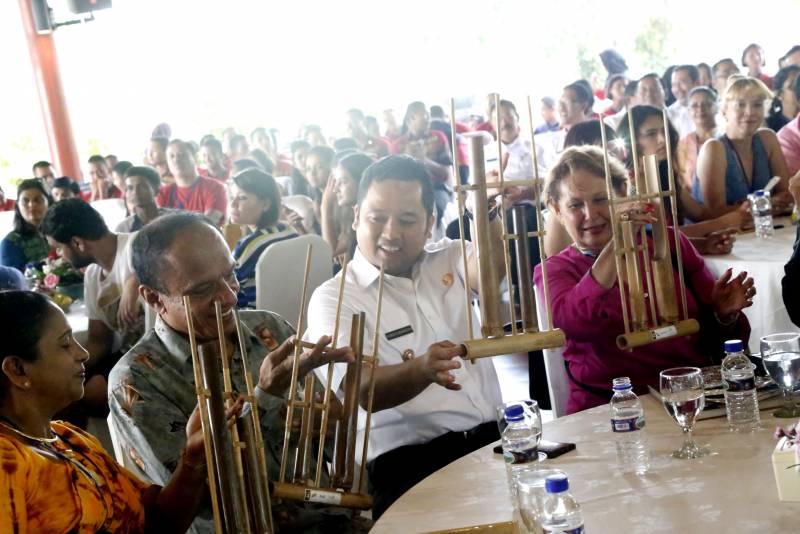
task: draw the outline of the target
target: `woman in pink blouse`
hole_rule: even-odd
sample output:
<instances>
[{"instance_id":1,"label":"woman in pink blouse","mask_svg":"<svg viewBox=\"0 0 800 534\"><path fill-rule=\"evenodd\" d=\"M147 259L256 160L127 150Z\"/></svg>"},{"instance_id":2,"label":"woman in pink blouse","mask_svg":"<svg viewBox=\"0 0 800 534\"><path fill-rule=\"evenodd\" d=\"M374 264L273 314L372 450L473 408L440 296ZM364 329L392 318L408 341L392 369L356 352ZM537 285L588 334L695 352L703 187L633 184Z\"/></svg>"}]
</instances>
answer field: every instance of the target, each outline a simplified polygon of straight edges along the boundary
<instances>
[{"instance_id":1,"label":"woman in pink blouse","mask_svg":"<svg viewBox=\"0 0 800 534\"><path fill-rule=\"evenodd\" d=\"M657 388L660 370L683 365L701 366L710 365L721 355L724 339L738 338L748 342L750 327L741 310L751 305L755 290L752 279L743 272L734 277L730 269L716 281L691 243L681 234L681 250L686 284L689 316L697 319L701 326L699 334L670 339L624 352L616 346L616 336L624 331L605 182L602 151L593 145L566 149L551 172L546 192L549 206L575 242L560 253L548 259L548 277L554 325L564 330L567 340L564 355L570 380L570 394L567 409L570 414L609 401L612 379L621 376L629 376L637 393L646 393L648 384ZM627 172L620 162L611 157L610 165L614 188L619 195L625 195ZM631 220L643 225L653 222L645 206L633 204L625 208ZM541 271L537 265L534 280L541 287Z\"/></svg>"}]
</instances>

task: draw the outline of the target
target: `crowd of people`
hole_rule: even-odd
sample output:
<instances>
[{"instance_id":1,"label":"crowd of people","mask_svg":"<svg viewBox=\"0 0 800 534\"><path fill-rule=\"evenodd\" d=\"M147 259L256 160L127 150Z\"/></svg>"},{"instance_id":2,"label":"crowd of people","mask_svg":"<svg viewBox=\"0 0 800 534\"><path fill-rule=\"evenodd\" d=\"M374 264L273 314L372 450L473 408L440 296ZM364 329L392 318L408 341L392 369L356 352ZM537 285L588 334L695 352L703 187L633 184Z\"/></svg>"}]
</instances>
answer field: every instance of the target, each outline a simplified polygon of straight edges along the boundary
<instances>
[{"instance_id":1,"label":"crowd of people","mask_svg":"<svg viewBox=\"0 0 800 534\"><path fill-rule=\"evenodd\" d=\"M132 532L167 523L175 530L213 531L205 493L205 466L183 298L189 295L198 342L218 339L215 303L222 304L224 334L235 348L231 371L235 389L245 391L242 359L257 373L256 395L270 474L278 472L294 348L300 336L314 347L301 351L299 380L308 375L325 384L327 363L335 363L332 388L339 391L353 353L349 346L351 315L366 311L365 332L381 331L367 469L375 520L407 489L449 462L499 438L495 411L501 400L498 378L489 359L464 366L462 341L468 338L464 291L480 288L470 243L468 277L461 257L454 180L469 181L468 135L492 136L503 144L502 158L488 156L487 174L513 180L545 178L546 249L554 325L567 334L564 356L570 381L570 413L608 402L612 378L629 375L638 392L657 385L659 370L680 365L709 365L720 359L724 339L750 337L744 310L757 293L747 273L726 272L717 280L705 265L703 255L730 253L736 233L753 226L746 196L778 176L771 195L774 213L789 213L800 196L800 45L783 56L775 76L765 75L765 51L754 43L745 49L739 63L727 57L712 64L684 64L634 78L616 51L600 54L609 73L602 88L581 80L564 85L559 98L542 97L534 144L523 135L516 104L489 94L484 115L462 120L447 116L441 106L411 102L401 122L390 109L375 117L354 108L345 113L342 137L328 138L318 126L308 124L290 144L280 143L276 131L259 126L246 137L232 128L196 140L173 139L169 125L157 126L140 157L90 156L84 186L44 161L36 162L11 201L0 192L0 209L14 210L13 230L0 241L0 321L11 334L0 348L0 492L0 521L12 521L17 532L94 530ZM614 341L623 328L601 142L603 129L609 141L609 168L616 195L625 196L636 164L633 155L657 157L662 185L676 182L677 221L669 215L670 232L678 232L687 289L688 313L701 323L701 333L621 352ZM314 291L308 310L308 330L299 333L270 310L256 310L256 264L269 246L308 233L320 234L331 247L334 277ZM85 349L76 342L62 311L44 296L50 290L25 274L56 256L82 272L89 331ZM331 507L285 502L272 511L287 531L362 532L370 523ZM491 238L502 241L501 210L523 205L531 231L538 223L533 189L515 186L499 193L487 207L467 196L468 211L489 210ZM120 467L84 429L87 416L105 416L108 412L131 470ZM112 230L92 203L117 198L128 216ZM653 222L651 210L632 204L623 213L639 227ZM543 367L531 356L531 394L541 400ZM381 266L386 274L380 326L374 315ZM239 309L246 340L239 346L232 310ZM145 330L144 307L156 313L155 327ZM537 254L532 254L536 285L543 282ZM504 273L504 257L491 258ZM337 299L344 275L344 301ZM331 340L336 321L340 338Z\"/></svg>"}]
</instances>

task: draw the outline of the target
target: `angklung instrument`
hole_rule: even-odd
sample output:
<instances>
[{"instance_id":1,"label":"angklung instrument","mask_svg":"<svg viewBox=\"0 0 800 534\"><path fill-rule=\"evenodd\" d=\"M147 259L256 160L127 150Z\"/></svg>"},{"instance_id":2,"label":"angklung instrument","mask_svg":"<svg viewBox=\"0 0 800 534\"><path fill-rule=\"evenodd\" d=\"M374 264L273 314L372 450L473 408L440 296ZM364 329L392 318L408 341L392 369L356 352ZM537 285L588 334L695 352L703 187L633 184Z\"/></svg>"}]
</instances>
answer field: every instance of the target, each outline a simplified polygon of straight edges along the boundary
<instances>
[{"instance_id":1,"label":"angklung instrument","mask_svg":"<svg viewBox=\"0 0 800 534\"><path fill-rule=\"evenodd\" d=\"M480 135L468 135L470 185L461 185L457 162L457 139L453 127L451 142L454 171L454 188L458 205L460 238L465 280L469 280L469 265L464 226L465 204L464 194L471 192L474 197L474 205L481 207L472 214L471 235L479 282L478 301L480 312L480 337L475 336L472 314L472 290L465 282L465 301L469 339L460 342L465 348L465 359L473 360L478 358L517 353L563 346L565 339L563 331L553 327L547 278L546 256L544 250L544 228L541 200L541 181L539 177L530 98L528 98L528 115L532 145L532 160L533 176L515 180L504 180L503 144L498 132L497 138L499 182L487 184L484 150L484 137ZM501 243L495 242L491 237L489 212L483 207L488 205L490 191L497 190L499 194L510 187L532 188L537 225L536 229L526 228L525 206L512 206L513 231L509 233L505 210L502 206L498 212L503 230ZM536 309L536 297L533 289L529 237L538 238L543 285L542 303L548 311L546 328L540 330ZM506 329L502 311L501 281L507 280L508 293L508 316L511 322ZM500 273L494 261L496 247L502 247L505 271ZM499 130L500 120L500 96L495 94L495 117ZM513 267L517 270L518 290L511 284ZM510 250L512 242L516 253L516 266L512 266ZM450 101L451 117L455 117L454 100ZM515 304L518 295L519 303L519 321Z\"/></svg>"},{"instance_id":2,"label":"angklung instrument","mask_svg":"<svg viewBox=\"0 0 800 534\"><path fill-rule=\"evenodd\" d=\"M183 296L196 389L202 425L215 532L226 534L244 534L248 533L273 534L273 528L269 486L263 439L252 379L248 367L243 333L238 312L233 311L246 388L244 409L229 430L226 423L226 409L235 402L230 365L232 354L227 345L223 324L221 302L214 302L219 340L198 344L195 333L190 296Z\"/></svg>"},{"instance_id":3,"label":"angklung instrument","mask_svg":"<svg viewBox=\"0 0 800 534\"><path fill-rule=\"evenodd\" d=\"M305 377L301 394L298 382L300 354L303 348L314 348L314 343L298 341L305 328L307 293L311 254L311 244L307 253L301 307L297 324L298 340L295 345L291 382L287 402L286 422L279 474L272 494L273 498L318 503L363 511L372 507L374 498L366 493L365 483L369 436L375 385L375 368L378 364L377 350L379 338L381 310L384 282L384 269L380 270L372 355L364 354L365 315L363 311L352 315L350 338L350 345L356 359L347 365L341 388L343 395L341 403L332 390L333 363L328 363L322 403L315 399L314 378L311 372ZM348 264L343 260L334 330L330 350L334 349L339 335L341 310ZM360 454L358 450L359 399L365 387L367 392L364 439ZM331 467L327 477L323 477L326 467L326 440L332 417L335 421ZM300 418L299 432L294 432L297 410ZM332 412L341 404L341 415L334 416ZM314 454L315 434L318 427L316 455ZM356 458L359 458L360 471L356 473Z\"/></svg>"},{"instance_id":4,"label":"angklung instrument","mask_svg":"<svg viewBox=\"0 0 800 534\"><path fill-rule=\"evenodd\" d=\"M631 110L628 108L631 154L633 165L633 181L626 196L620 196L614 190L609 167L608 150L605 130L601 127L601 135L615 259L625 332L616 337L619 348L628 350L666 339L693 334L699 332L699 322L688 317L687 304L678 224L677 195L673 171L667 110L663 111L664 133L666 140L667 183L664 191L660 180L657 155L639 157ZM649 203L654 209L653 215L656 220L650 226L652 250L648 244L648 229L643 226L637 233L634 224L618 206L633 203ZM667 229L667 199L669 204L674 227L670 235ZM674 268L678 270L678 287L676 292Z\"/></svg>"}]
</instances>

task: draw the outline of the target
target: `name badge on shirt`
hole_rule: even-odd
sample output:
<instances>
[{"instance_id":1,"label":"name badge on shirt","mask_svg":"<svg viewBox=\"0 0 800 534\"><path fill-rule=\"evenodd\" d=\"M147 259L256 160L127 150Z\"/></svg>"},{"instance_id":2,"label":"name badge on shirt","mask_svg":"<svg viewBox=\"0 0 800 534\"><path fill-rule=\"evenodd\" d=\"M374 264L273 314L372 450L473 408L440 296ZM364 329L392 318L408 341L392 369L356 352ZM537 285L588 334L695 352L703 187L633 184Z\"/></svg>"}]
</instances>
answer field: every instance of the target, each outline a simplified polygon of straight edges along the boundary
<instances>
[{"instance_id":1,"label":"name badge on shirt","mask_svg":"<svg viewBox=\"0 0 800 534\"><path fill-rule=\"evenodd\" d=\"M385 333L387 340L391 340L413 333L413 329L410 324L404 327Z\"/></svg>"}]
</instances>

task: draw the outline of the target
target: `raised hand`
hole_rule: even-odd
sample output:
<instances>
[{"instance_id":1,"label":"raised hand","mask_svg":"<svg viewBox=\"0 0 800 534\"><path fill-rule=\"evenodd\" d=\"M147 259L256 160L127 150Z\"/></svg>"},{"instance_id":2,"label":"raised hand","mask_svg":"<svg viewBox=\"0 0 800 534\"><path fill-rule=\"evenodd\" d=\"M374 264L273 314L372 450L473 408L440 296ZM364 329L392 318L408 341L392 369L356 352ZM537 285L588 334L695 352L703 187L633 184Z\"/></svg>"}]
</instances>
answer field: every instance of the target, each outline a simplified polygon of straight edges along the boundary
<instances>
[{"instance_id":1,"label":"raised hand","mask_svg":"<svg viewBox=\"0 0 800 534\"><path fill-rule=\"evenodd\" d=\"M455 378L450 371L457 369L461 367L461 362L454 359L463 355L465 350L461 345L456 345L449 341L441 341L430 346L425 354L419 358L421 367L426 379L430 383L434 383L451 390L460 390L461 386L455 383Z\"/></svg>"},{"instance_id":2,"label":"raised hand","mask_svg":"<svg viewBox=\"0 0 800 534\"><path fill-rule=\"evenodd\" d=\"M744 271L733 277L731 268L728 268L719 279L715 282L711 295L711 303L717 316L724 324L734 319L741 310L752 305L752 300L756 293L753 279Z\"/></svg>"}]
</instances>

